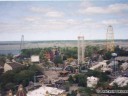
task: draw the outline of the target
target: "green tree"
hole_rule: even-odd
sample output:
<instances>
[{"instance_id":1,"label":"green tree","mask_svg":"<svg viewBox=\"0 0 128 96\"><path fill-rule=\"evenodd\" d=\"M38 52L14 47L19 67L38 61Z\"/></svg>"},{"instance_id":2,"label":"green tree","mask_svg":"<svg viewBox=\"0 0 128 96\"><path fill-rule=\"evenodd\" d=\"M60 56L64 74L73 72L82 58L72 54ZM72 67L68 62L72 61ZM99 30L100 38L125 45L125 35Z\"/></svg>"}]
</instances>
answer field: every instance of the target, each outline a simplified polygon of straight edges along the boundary
<instances>
[{"instance_id":1,"label":"green tree","mask_svg":"<svg viewBox=\"0 0 128 96\"><path fill-rule=\"evenodd\" d=\"M6 60L6 56L4 55L0 55L0 65L3 66L4 66Z\"/></svg>"},{"instance_id":2,"label":"green tree","mask_svg":"<svg viewBox=\"0 0 128 96\"><path fill-rule=\"evenodd\" d=\"M74 82L74 80L71 74L68 79L68 80L70 83L71 84L75 83Z\"/></svg>"},{"instance_id":3,"label":"green tree","mask_svg":"<svg viewBox=\"0 0 128 96\"><path fill-rule=\"evenodd\" d=\"M87 86L86 81L87 83L87 77L83 74L78 74L73 77L74 78L74 82L78 84L78 86L86 87Z\"/></svg>"},{"instance_id":4,"label":"green tree","mask_svg":"<svg viewBox=\"0 0 128 96\"><path fill-rule=\"evenodd\" d=\"M62 64L63 62L61 56L59 56L59 55L54 58L54 63L57 64Z\"/></svg>"},{"instance_id":5,"label":"green tree","mask_svg":"<svg viewBox=\"0 0 128 96\"><path fill-rule=\"evenodd\" d=\"M11 62L13 58L13 54L9 53L7 56L7 60L8 58Z\"/></svg>"},{"instance_id":6,"label":"green tree","mask_svg":"<svg viewBox=\"0 0 128 96\"><path fill-rule=\"evenodd\" d=\"M86 46L85 51L85 56L91 57L93 54L98 53L99 49L100 50L99 46Z\"/></svg>"}]
</instances>

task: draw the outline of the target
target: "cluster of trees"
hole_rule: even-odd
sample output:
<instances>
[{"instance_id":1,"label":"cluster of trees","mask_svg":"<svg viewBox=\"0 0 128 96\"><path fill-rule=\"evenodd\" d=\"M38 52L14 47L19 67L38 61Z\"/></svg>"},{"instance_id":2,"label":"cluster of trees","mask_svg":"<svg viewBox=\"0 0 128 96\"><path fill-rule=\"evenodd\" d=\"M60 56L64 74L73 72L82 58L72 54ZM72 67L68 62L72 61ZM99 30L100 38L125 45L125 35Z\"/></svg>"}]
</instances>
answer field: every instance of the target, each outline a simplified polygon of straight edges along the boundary
<instances>
[{"instance_id":1,"label":"cluster of trees","mask_svg":"<svg viewBox=\"0 0 128 96\"><path fill-rule=\"evenodd\" d=\"M77 59L77 47L66 47L68 48L63 48L61 49L66 59L67 58L72 58Z\"/></svg>"},{"instance_id":2,"label":"cluster of trees","mask_svg":"<svg viewBox=\"0 0 128 96\"><path fill-rule=\"evenodd\" d=\"M13 59L13 55L9 53L9 54L6 55L0 54L0 65L3 66L4 66L4 65L6 61L6 59L11 60Z\"/></svg>"},{"instance_id":3,"label":"cluster of trees","mask_svg":"<svg viewBox=\"0 0 128 96\"><path fill-rule=\"evenodd\" d=\"M112 55L110 54L115 53L117 53L118 56L128 56L128 52L127 49L122 47L121 49L118 45L116 46L115 47L113 52L112 51L108 51L104 49L100 51L103 55L103 58L106 60L108 60L112 58Z\"/></svg>"},{"instance_id":4,"label":"cluster of trees","mask_svg":"<svg viewBox=\"0 0 128 96\"><path fill-rule=\"evenodd\" d=\"M88 96L88 95L91 96L91 94L95 92L95 90L91 90L91 88L87 88L87 77L94 76L94 77L98 77L100 81L99 80L100 84L99 82L97 86L104 86L105 85L106 87L106 82L107 82L111 79L107 76L108 75L102 72L92 70L88 70L88 72L84 74L82 73L77 74L73 76L69 76L68 82L69 80L70 84L78 84L78 86L83 87L83 88L79 90L81 93L86 93L87 95ZM71 96L73 95L68 95Z\"/></svg>"},{"instance_id":5,"label":"cluster of trees","mask_svg":"<svg viewBox=\"0 0 128 96\"><path fill-rule=\"evenodd\" d=\"M47 48L42 48L44 49L40 48L28 49L24 49L21 51L21 55L26 58L30 58L31 55L40 55L40 59L42 60L46 60L47 61L45 57L45 53L51 53L53 48L51 47ZM56 49L58 49L60 53L55 59L55 63L56 61L56 60L62 62L62 60L60 60L63 55L63 60L65 60L69 58L77 59L77 47L59 47ZM92 54L98 54L99 50L100 52L100 47L98 46L86 46L85 51L85 56L90 57L94 55Z\"/></svg>"},{"instance_id":6,"label":"cluster of trees","mask_svg":"<svg viewBox=\"0 0 128 96\"><path fill-rule=\"evenodd\" d=\"M96 54L100 51L100 47L98 46L88 46L90 45L86 46L85 51L85 56L90 57L94 54Z\"/></svg>"},{"instance_id":7,"label":"cluster of trees","mask_svg":"<svg viewBox=\"0 0 128 96\"><path fill-rule=\"evenodd\" d=\"M70 74L68 81L72 84L78 84L78 86L86 87L87 86L86 82L87 84L86 80L87 82L86 78L87 79L86 75L82 74L76 74L78 75L72 76Z\"/></svg>"},{"instance_id":8,"label":"cluster of trees","mask_svg":"<svg viewBox=\"0 0 128 96\"><path fill-rule=\"evenodd\" d=\"M128 56L128 52L127 49L122 47L121 49L119 46L116 46L115 48L115 52L120 56Z\"/></svg>"},{"instance_id":9,"label":"cluster of trees","mask_svg":"<svg viewBox=\"0 0 128 96\"><path fill-rule=\"evenodd\" d=\"M87 80L87 77L94 76L94 77L98 77L100 80L100 82L106 82L110 80L110 79L107 75L106 73L101 72L93 70L87 70L89 71L84 74L80 73L81 74L77 74L73 76L69 76L69 79L68 79L71 84L76 83L80 86L85 87L86 87L87 83L86 85L87 81L86 83Z\"/></svg>"},{"instance_id":10,"label":"cluster of trees","mask_svg":"<svg viewBox=\"0 0 128 96\"><path fill-rule=\"evenodd\" d=\"M13 70L7 71L7 72L2 74L1 76L0 74L0 90L2 90L4 92L10 89L14 90L14 92L16 88L17 89L16 87L20 84L23 84L24 87L28 85L29 83L29 81L33 81L34 76L33 78L33 76L37 73L38 74L42 73L40 72L40 68L38 66L34 65L29 65L31 66L24 66L24 67Z\"/></svg>"},{"instance_id":11,"label":"cluster of trees","mask_svg":"<svg viewBox=\"0 0 128 96\"><path fill-rule=\"evenodd\" d=\"M32 54L33 55L39 55L42 49L40 48L34 48L30 49L22 49L21 52L21 56L23 56L25 58L30 58Z\"/></svg>"},{"instance_id":12,"label":"cluster of trees","mask_svg":"<svg viewBox=\"0 0 128 96\"><path fill-rule=\"evenodd\" d=\"M58 63L62 64L64 59L65 60L68 58L72 58L77 59L77 47L74 47L60 48L61 47L55 48L57 50L56 53L53 53L52 49L53 51L53 48L51 47L47 48L36 48L32 49L34 48L30 49L23 49L21 52L21 59L26 58L30 58L32 54L33 55L39 55L42 62L43 61L46 63L48 63L48 59L45 57L47 57L46 54L49 54L50 55L50 59L56 64L60 64Z\"/></svg>"},{"instance_id":13,"label":"cluster of trees","mask_svg":"<svg viewBox=\"0 0 128 96\"><path fill-rule=\"evenodd\" d=\"M0 65L3 66L4 66L6 60L6 56L4 55L0 55Z\"/></svg>"}]
</instances>

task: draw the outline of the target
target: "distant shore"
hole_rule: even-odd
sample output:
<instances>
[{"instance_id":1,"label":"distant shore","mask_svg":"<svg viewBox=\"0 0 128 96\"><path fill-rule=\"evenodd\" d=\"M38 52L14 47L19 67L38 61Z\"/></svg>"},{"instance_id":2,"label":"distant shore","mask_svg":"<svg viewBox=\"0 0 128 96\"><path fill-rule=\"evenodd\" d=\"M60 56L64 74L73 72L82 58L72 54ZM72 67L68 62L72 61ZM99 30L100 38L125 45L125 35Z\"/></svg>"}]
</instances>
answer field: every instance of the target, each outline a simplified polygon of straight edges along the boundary
<instances>
[{"instance_id":1,"label":"distant shore","mask_svg":"<svg viewBox=\"0 0 128 96\"><path fill-rule=\"evenodd\" d=\"M24 49L37 48L53 47L77 47L77 40L56 40L54 41L24 41L24 45L23 47ZM0 41L0 54L4 54L11 53L15 54L19 52L20 50L20 41ZM101 45L105 46L106 42L105 40L87 40L87 41L85 40L84 44L85 46L89 45L93 45L93 46L97 45ZM128 47L128 40L115 40L115 45L119 45L121 47Z\"/></svg>"}]
</instances>

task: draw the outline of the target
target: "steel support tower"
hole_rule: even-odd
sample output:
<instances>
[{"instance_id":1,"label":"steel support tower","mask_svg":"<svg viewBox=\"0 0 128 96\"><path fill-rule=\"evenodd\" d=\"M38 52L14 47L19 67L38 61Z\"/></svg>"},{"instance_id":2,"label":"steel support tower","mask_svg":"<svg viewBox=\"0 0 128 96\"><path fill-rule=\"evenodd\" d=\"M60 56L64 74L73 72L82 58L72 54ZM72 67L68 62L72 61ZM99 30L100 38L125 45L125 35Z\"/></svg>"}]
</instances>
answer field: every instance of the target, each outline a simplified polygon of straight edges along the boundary
<instances>
[{"instance_id":1,"label":"steel support tower","mask_svg":"<svg viewBox=\"0 0 128 96\"><path fill-rule=\"evenodd\" d=\"M20 50L24 49L24 35L22 35L21 38L20 49Z\"/></svg>"},{"instance_id":2,"label":"steel support tower","mask_svg":"<svg viewBox=\"0 0 128 96\"><path fill-rule=\"evenodd\" d=\"M84 54L85 50L84 43L84 36L78 36L78 65L81 64L85 63L84 62Z\"/></svg>"},{"instance_id":3,"label":"steel support tower","mask_svg":"<svg viewBox=\"0 0 128 96\"><path fill-rule=\"evenodd\" d=\"M114 35L113 28L110 24L107 29L106 38L107 43L106 41L106 47L107 51L114 51Z\"/></svg>"}]
</instances>

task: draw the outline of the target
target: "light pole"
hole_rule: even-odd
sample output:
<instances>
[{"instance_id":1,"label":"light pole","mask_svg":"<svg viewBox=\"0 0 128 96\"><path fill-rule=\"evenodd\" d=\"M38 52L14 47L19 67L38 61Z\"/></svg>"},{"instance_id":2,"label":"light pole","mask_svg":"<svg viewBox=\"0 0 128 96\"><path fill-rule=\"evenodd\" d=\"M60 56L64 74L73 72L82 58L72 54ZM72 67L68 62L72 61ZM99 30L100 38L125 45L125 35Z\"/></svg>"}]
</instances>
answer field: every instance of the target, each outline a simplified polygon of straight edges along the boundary
<instances>
[{"instance_id":1,"label":"light pole","mask_svg":"<svg viewBox=\"0 0 128 96\"><path fill-rule=\"evenodd\" d=\"M34 89L36 85L36 76L37 70L34 75Z\"/></svg>"},{"instance_id":2,"label":"light pole","mask_svg":"<svg viewBox=\"0 0 128 96\"><path fill-rule=\"evenodd\" d=\"M119 65L116 65L115 60L116 56L117 58L117 53L113 53L110 55L112 55L114 62L114 73L116 74L114 74L116 77L117 66Z\"/></svg>"}]
</instances>

